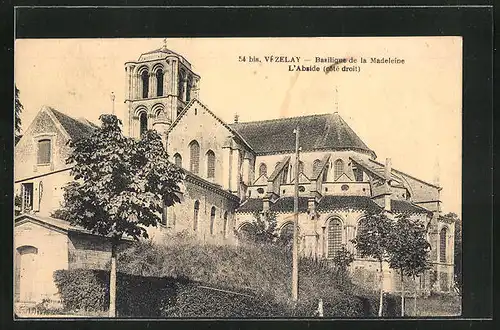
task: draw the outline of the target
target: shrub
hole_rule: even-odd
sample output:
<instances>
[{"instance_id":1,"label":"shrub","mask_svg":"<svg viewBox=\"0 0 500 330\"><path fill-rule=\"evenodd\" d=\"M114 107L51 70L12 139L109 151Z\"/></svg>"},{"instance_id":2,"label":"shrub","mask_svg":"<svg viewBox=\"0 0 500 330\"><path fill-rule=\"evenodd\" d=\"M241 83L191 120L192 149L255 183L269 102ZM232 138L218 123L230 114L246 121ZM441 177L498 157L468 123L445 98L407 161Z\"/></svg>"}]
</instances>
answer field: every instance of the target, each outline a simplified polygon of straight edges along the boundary
<instances>
[{"instance_id":1,"label":"shrub","mask_svg":"<svg viewBox=\"0 0 500 330\"><path fill-rule=\"evenodd\" d=\"M95 271L82 269L75 269L73 270L58 270L54 272L54 280L56 285L60 292L63 305L66 310L71 310L75 311L79 310L94 311L104 310L106 308L109 295L106 286L102 285L102 281L96 276Z\"/></svg>"}]
</instances>

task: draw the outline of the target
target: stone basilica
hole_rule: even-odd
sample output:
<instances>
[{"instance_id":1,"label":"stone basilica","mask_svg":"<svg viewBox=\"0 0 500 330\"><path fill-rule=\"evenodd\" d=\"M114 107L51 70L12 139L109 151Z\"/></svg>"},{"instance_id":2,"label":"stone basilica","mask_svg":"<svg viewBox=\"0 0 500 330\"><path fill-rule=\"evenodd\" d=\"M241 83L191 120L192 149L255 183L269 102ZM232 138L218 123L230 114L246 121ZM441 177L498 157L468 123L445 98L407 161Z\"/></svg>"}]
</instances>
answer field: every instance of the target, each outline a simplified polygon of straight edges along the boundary
<instances>
[{"instance_id":1,"label":"stone basilica","mask_svg":"<svg viewBox=\"0 0 500 330\"><path fill-rule=\"evenodd\" d=\"M343 245L357 256L350 269L366 281L376 283L377 262L360 258L350 240L356 236L359 220L370 210L382 210L394 214L404 213L421 220L427 227L433 265L433 269L418 281L421 288L430 287L442 291L452 291L453 275L453 249L454 225L440 221L440 187L392 167L390 159L379 162L376 155L347 124L338 113L320 114L298 117L239 123L237 116L233 123L227 123L218 117L215 109L209 109L199 98L201 76L193 71L190 62L179 54L165 47L142 54L136 61L125 62L126 82L125 113L122 117L124 133L139 139L141 133L149 129L156 129L164 138L167 151L172 162L185 169L186 173L180 204L165 209L161 225L155 232L187 230L204 241L233 244L238 242L235 233L245 231L256 212L270 211L276 213L279 235L289 235L293 229L293 201L295 172L299 171L299 250L301 255L330 260ZM31 216L19 216L17 222L49 222L56 226L58 221L49 217L62 200L61 187L70 180L68 167L63 161L68 151L64 144L68 139L87 134L95 127L85 119L75 119L49 107L44 107L39 113L16 146L15 167L16 192L22 197L22 211L30 210ZM388 291L397 290L399 276L385 265L382 271L389 273L384 284ZM295 164L295 127L300 127L300 162Z\"/></svg>"}]
</instances>

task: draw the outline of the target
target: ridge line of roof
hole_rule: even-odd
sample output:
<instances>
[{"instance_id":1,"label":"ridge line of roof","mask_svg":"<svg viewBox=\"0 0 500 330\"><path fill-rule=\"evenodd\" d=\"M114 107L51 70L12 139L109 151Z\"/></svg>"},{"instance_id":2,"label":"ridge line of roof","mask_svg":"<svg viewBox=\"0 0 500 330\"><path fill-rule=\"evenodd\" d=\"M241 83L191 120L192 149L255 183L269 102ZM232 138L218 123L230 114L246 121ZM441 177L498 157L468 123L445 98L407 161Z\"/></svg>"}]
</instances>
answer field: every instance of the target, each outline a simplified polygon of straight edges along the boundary
<instances>
[{"instance_id":1,"label":"ridge line of roof","mask_svg":"<svg viewBox=\"0 0 500 330\"><path fill-rule=\"evenodd\" d=\"M244 122L233 123L227 124L230 125L249 124L256 123L260 123L285 120L292 119L303 118L314 117L329 116L333 116L336 114L330 113L324 113L322 114L315 114L300 116L289 117L277 118L261 120L256 120Z\"/></svg>"}]
</instances>

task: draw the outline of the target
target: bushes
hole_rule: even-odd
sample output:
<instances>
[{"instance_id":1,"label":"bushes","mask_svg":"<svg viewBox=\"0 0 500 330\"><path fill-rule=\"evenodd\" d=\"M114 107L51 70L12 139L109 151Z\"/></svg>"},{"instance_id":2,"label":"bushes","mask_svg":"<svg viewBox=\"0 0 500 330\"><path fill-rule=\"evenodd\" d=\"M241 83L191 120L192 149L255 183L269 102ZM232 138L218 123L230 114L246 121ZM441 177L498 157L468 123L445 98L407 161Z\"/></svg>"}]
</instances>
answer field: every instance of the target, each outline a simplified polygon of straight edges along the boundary
<instances>
[{"instance_id":1,"label":"bushes","mask_svg":"<svg viewBox=\"0 0 500 330\"><path fill-rule=\"evenodd\" d=\"M79 311L77 310L98 311L106 309L109 297L109 293L106 288L107 286L102 285L102 280L96 275L96 271L82 269L68 270L58 270L54 272L54 280L61 295L61 299L66 310Z\"/></svg>"}]
</instances>

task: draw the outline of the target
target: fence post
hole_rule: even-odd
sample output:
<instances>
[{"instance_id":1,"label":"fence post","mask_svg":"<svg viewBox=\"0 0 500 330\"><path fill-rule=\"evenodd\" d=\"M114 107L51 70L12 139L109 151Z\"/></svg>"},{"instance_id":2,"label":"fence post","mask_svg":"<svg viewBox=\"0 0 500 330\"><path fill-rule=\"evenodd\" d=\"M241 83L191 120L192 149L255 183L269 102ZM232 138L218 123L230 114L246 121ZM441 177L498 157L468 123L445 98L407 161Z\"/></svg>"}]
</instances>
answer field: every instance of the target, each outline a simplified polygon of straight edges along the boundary
<instances>
[{"instance_id":1,"label":"fence post","mask_svg":"<svg viewBox=\"0 0 500 330\"><path fill-rule=\"evenodd\" d=\"M318 315L319 317L323 317L323 303L322 299L319 299L318 306Z\"/></svg>"}]
</instances>

